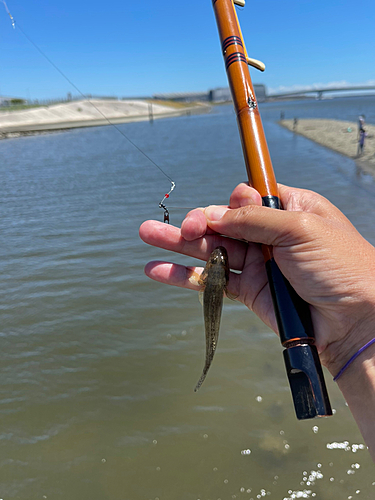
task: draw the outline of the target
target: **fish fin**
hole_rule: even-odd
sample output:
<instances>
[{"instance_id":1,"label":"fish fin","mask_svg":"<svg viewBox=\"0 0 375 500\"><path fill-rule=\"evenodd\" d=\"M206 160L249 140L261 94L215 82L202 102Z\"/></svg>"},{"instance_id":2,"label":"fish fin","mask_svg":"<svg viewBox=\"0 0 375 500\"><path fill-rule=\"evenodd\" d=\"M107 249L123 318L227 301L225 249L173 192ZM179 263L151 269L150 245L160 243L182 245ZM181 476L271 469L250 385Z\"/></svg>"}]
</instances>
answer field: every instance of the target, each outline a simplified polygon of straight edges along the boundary
<instances>
[{"instance_id":1,"label":"fish fin","mask_svg":"<svg viewBox=\"0 0 375 500\"><path fill-rule=\"evenodd\" d=\"M199 281L198 284L202 286L204 286L206 284L208 276L208 271L206 267L208 266L206 266L202 272L199 277Z\"/></svg>"},{"instance_id":2,"label":"fish fin","mask_svg":"<svg viewBox=\"0 0 375 500\"><path fill-rule=\"evenodd\" d=\"M202 288L198 293L199 302L200 302L203 307L204 302L203 304L204 292L204 288Z\"/></svg>"},{"instance_id":3,"label":"fish fin","mask_svg":"<svg viewBox=\"0 0 375 500\"><path fill-rule=\"evenodd\" d=\"M189 282L195 286L204 286L206 283L208 275L208 264L206 264L206 265L202 272L199 275L195 270L194 272L194 268L188 268L188 278Z\"/></svg>"},{"instance_id":4,"label":"fish fin","mask_svg":"<svg viewBox=\"0 0 375 500\"><path fill-rule=\"evenodd\" d=\"M195 286L199 286L200 284L200 274L199 274L191 269L188 270L188 271L190 275L188 278L189 282L193 285Z\"/></svg>"}]
</instances>

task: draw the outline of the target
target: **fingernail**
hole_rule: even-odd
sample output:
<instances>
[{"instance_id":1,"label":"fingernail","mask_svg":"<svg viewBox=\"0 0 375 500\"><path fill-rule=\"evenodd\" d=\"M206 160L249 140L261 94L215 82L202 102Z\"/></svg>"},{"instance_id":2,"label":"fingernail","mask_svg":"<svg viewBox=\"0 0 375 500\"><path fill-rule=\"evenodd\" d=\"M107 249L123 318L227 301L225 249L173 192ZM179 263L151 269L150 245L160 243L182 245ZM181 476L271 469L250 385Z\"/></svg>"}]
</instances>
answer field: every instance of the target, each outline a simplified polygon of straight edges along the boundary
<instances>
[{"instance_id":1,"label":"fingernail","mask_svg":"<svg viewBox=\"0 0 375 500\"><path fill-rule=\"evenodd\" d=\"M260 195L257 193L253 193L249 196L247 196L241 199L240 200L240 206L243 207L251 205L261 205L262 203L262 201Z\"/></svg>"},{"instance_id":2,"label":"fingernail","mask_svg":"<svg viewBox=\"0 0 375 500\"><path fill-rule=\"evenodd\" d=\"M211 221L219 221L222 217L229 209L225 207L212 205L206 208L205 211L206 218Z\"/></svg>"}]
</instances>

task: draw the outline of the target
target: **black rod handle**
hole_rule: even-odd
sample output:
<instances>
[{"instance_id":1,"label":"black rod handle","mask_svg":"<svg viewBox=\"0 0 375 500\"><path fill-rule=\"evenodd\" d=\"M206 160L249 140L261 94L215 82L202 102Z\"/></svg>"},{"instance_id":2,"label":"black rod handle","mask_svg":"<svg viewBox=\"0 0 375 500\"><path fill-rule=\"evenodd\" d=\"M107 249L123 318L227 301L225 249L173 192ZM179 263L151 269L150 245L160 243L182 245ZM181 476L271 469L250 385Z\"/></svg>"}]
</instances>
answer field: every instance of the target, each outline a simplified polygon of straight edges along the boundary
<instances>
[{"instance_id":1,"label":"black rod handle","mask_svg":"<svg viewBox=\"0 0 375 500\"><path fill-rule=\"evenodd\" d=\"M282 274L274 259L272 258L266 262L266 268L281 341L282 345L286 348L284 352L284 359L297 418L301 420L322 416L332 416L332 411L321 365L317 350L314 344L314 334L309 306L295 291L290 284Z\"/></svg>"}]
</instances>

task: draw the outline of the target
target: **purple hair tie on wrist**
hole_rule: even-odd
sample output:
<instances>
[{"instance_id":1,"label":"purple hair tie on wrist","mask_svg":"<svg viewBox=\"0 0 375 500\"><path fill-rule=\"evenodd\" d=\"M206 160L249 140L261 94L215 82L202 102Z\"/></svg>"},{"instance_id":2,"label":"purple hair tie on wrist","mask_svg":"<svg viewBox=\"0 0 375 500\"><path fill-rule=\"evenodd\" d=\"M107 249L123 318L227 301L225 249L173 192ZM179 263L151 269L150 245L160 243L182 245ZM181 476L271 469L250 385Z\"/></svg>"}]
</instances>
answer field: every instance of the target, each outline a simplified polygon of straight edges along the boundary
<instances>
[{"instance_id":1,"label":"purple hair tie on wrist","mask_svg":"<svg viewBox=\"0 0 375 500\"><path fill-rule=\"evenodd\" d=\"M371 340L356 352L343 367L333 379L333 381L337 381L339 378L355 359L364 351L373 344L375 343L375 338Z\"/></svg>"}]
</instances>

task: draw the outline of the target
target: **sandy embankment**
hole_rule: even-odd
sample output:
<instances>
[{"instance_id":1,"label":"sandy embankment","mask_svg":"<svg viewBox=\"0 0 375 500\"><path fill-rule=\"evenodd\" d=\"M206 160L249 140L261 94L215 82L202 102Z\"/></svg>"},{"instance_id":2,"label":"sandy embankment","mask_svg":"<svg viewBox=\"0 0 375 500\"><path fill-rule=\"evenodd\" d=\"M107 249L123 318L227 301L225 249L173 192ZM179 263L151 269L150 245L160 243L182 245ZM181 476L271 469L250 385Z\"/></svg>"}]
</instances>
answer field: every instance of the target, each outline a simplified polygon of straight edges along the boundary
<instances>
[{"instance_id":1,"label":"sandy embankment","mask_svg":"<svg viewBox=\"0 0 375 500\"><path fill-rule=\"evenodd\" d=\"M149 120L151 110L154 119L189 114L195 114L209 111L209 106L205 105L178 107L153 102L150 108L150 102L141 100L104 100L92 99L65 103L16 111L0 111L0 138L14 136L18 134L92 126L107 125L111 122L117 124L127 122Z\"/></svg>"},{"instance_id":2,"label":"sandy embankment","mask_svg":"<svg viewBox=\"0 0 375 500\"><path fill-rule=\"evenodd\" d=\"M364 152L360 157L357 156L358 140L358 123L352 122L323 119L299 119L295 130L293 130L293 120L283 120L278 123L286 128L314 141L319 144L338 152L355 160L358 165L365 171L375 174L375 126L365 124L365 129L368 135L365 139Z\"/></svg>"}]
</instances>

